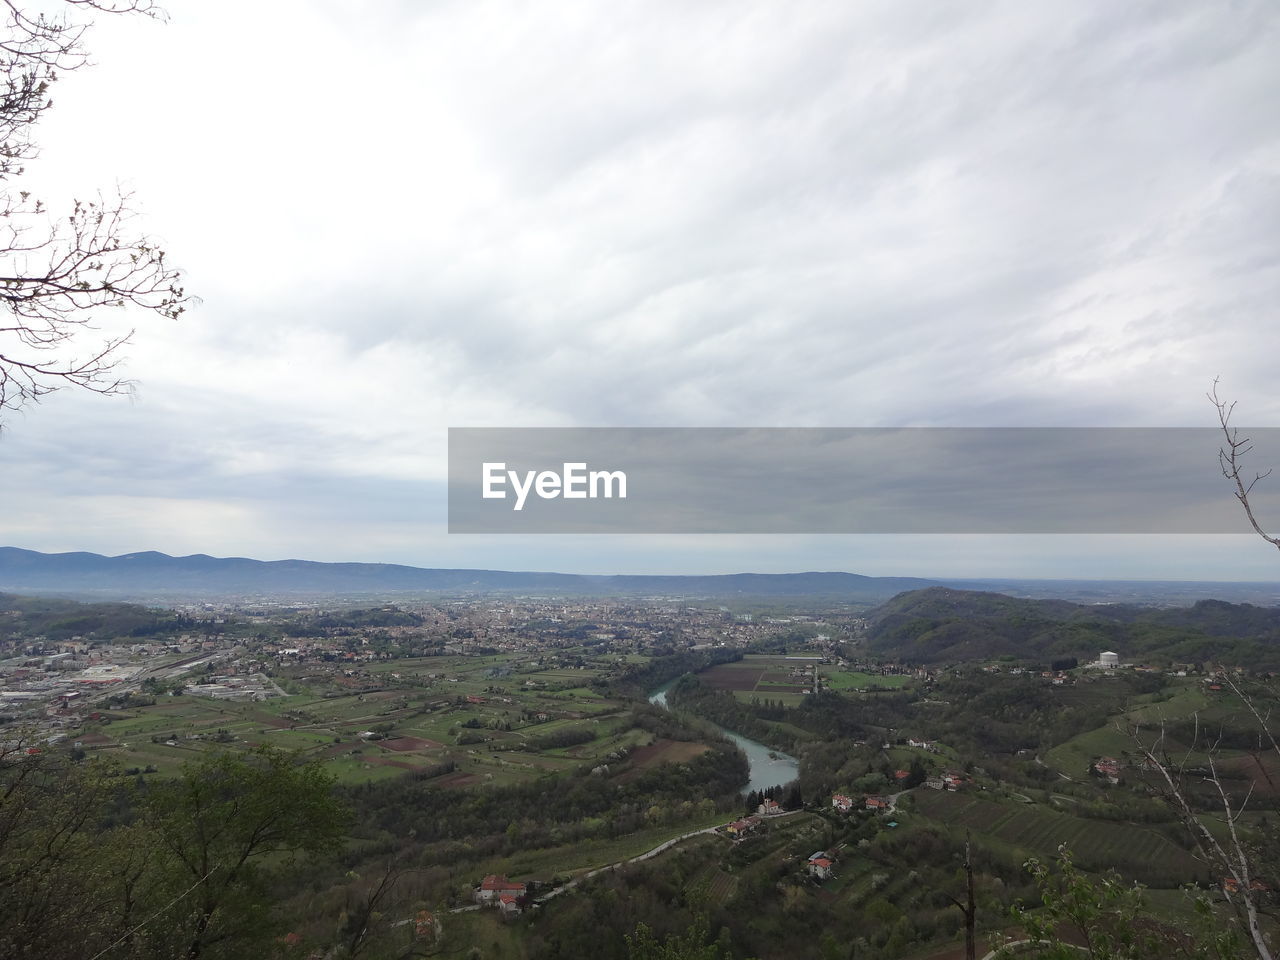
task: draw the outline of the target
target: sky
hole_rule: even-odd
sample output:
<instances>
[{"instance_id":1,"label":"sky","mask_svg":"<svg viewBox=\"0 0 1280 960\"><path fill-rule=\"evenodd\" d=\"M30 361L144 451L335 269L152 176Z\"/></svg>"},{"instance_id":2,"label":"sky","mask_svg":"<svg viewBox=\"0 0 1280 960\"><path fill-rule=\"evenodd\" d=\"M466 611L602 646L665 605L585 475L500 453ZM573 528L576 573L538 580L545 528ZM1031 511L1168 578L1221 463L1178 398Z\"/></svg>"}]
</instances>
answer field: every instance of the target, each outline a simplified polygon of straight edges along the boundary
<instances>
[{"instance_id":1,"label":"sky","mask_svg":"<svg viewBox=\"0 0 1280 960\"><path fill-rule=\"evenodd\" d=\"M1280 8L1266 0L951 4L904 2L426 2L170 0L168 22L102 17L86 37L94 64L60 79L37 136L42 152L20 184L53 203L121 186L135 195L136 228L160 241L202 302L175 323L145 314L101 317L102 332L137 328L122 371L138 384L132 399L61 392L4 420L0 441L0 544L39 550L139 551L601 573L839 570L875 575L1276 580L1280 556L1243 526L1239 536L451 535L445 530L448 427L1055 427L1213 427L1216 413L1204 395L1218 376L1242 426L1279 426L1280 69L1274 66ZM1280 450L1255 450L1257 469L1280 464Z\"/></svg>"}]
</instances>

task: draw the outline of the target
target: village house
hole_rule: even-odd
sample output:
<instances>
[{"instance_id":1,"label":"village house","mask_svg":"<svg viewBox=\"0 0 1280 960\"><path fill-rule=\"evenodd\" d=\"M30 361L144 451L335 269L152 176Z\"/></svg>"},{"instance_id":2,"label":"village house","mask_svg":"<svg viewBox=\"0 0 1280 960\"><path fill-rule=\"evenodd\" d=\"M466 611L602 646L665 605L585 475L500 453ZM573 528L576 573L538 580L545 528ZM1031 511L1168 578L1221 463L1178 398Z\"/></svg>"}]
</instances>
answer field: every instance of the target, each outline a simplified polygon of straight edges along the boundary
<instances>
[{"instance_id":1,"label":"village house","mask_svg":"<svg viewBox=\"0 0 1280 960\"><path fill-rule=\"evenodd\" d=\"M866 796L864 805L866 810L873 810L877 812L883 812L888 810L889 806L889 801L883 796L870 795Z\"/></svg>"},{"instance_id":2,"label":"village house","mask_svg":"<svg viewBox=\"0 0 1280 960\"><path fill-rule=\"evenodd\" d=\"M734 821L726 825L725 830L727 834L736 837L741 837L755 829L759 825L760 821L759 816L750 816L745 818Z\"/></svg>"},{"instance_id":3,"label":"village house","mask_svg":"<svg viewBox=\"0 0 1280 960\"><path fill-rule=\"evenodd\" d=\"M498 904L502 895L509 895L517 898L525 896L527 889L525 884L509 881L505 875L488 875L483 879L481 885L475 890L475 898L478 903L494 905Z\"/></svg>"},{"instance_id":4,"label":"village house","mask_svg":"<svg viewBox=\"0 0 1280 960\"><path fill-rule=\"evenodd\" d=\"M1110 784L1119 784L1120 763L1117 759L1109 757L1101 757L1093 764L1092 768L1097 774L1106 779Z\"/></svg>"},{"instance_id":5,"label":"village house","mask_svg":"<svg viewBox=\"0 0 1280 960\"><path fill-rule=\"evenodd\" d=\"M835 794L832 798L832 806L839 811L843 813L849 813L853 806L853 801L851 797L841 794Z\"/></svg>"},{"instance_id":6,"label":"village house","mask_svg":"<svg viewBox=\"0 0 1280 960\"><path fill-rule=\"evenodd\" d=\"M503 893L498 897L498 906L501 913L504 918L508 918L519 916L522 911L519 898L513 894Z\"/></svg>"},{"instance_id":7,"label":"village house","mask_svg":"<svg viewBox=\"0 0 1280 960\"><path fill-rule=\"evenodd\" d=\"M831 879L834 862L825 851L819 851L810 856L807 866L809 874L821 880Z\"/></svg>"}]
</instances>

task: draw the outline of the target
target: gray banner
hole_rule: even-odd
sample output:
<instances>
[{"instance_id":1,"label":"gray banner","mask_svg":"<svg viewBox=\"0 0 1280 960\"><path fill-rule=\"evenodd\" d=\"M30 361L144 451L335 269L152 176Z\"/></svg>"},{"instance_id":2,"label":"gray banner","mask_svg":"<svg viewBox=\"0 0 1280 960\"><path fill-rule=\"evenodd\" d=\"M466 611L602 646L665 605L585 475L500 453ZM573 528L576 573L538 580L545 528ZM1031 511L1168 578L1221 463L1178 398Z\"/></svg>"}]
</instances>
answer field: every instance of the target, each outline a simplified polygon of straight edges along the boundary
<instances>
[{"instance_id":1,"label":"gray banner","mask_svg":"<svg viewBox=\"0 0 1280 960\"><path fill-rule=\"evenodd\" d=\"M1048 534L1246 533L1250 528L1216 457L1224 436L1212 428L450 428L449 433L449 529L451 533L703 533ZM1247 461L1249 479L1280 460L1280 427L1239 431L1255 443ZM1280 475L1259 483L1251 496L1256 512L1280 525Z\"/></svg>"}]
</instances>

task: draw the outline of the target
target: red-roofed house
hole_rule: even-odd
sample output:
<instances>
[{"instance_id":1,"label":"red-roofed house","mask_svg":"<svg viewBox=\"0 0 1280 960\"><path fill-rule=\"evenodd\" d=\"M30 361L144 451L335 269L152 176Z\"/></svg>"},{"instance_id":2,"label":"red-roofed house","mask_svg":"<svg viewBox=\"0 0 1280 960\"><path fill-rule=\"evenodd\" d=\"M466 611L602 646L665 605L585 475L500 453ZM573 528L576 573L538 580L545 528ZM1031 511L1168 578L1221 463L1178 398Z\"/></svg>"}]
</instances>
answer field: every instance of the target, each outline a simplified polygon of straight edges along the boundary
<instances>
[{"instance_id":1,"label":"red-roofed house","mask_svg":"<svg viewBox=\"0 0 1280 960\"><path fill-rule=\"evenodd\" d=\"M881 796L872 796L870 795L865 798L865 809L879 811L886 811L889 806L889 801L885 798Z\"/></svg>"},{"instance_id":2,"label":"red-roofed house","mask_svg":"<svg viewBox=\"0 0 1280 960\"><path fill-rule=\"evenodd\" d=\"M832 806L836 809L843 813L847 813L853 808L853 801L850 797L840 794L835 794L832 798Z\"/></svg>"},{"instance_id":3,"label":"red-roofed house","mask_svg":"<svg viewBox=\"0 0 1280 960\"><path fill-rule=\"evenodd\" d=\"M499 896L498 901L499 910L504 917L512 917L520 915L522 909L518 897L508 893L504 893Z\"/></svg>"},{"instance_id":4,"label":"red-roofed house","mask_svg":"<svg viewBox=\"0 0 1280 960\"><path fill-rule=\"evenodd\" d=\"M832 875L833 862L825 856L809 860L808 867L810 874L821 879L829 879Z\"/></svg>"},{"instance_id":5,"label":"red-roofed house","mask_svg":"<svg viewBox=\"0 0 1280 960\"><path fill-rule=\"evenodd\" d=\"M503 894L507 894L517 897L524 897L527 889L525 884L509 881L505 875L488 875L483 880L476 892L476 901L483 903L496 903Z\"/></svg>"}]
</instances>

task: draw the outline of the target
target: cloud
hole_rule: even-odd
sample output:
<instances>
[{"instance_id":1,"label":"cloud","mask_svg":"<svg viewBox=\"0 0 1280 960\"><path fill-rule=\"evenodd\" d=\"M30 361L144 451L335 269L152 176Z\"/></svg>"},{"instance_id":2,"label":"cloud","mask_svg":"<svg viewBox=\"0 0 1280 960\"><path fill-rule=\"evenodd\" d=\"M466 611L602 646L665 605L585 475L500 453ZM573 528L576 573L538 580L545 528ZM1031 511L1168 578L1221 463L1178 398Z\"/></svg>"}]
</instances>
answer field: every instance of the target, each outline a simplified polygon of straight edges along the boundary
<instances>
[{"instance_id":1,"label":"cloud","mask_svg":"<svg viewBox=\"0 0 1280 960\"><path fill-rule=\"evenodd\" d=\"M553 10L503 2L206 4L174 1L169 26L106 19L91 33L95 67L59 80L58 102L41 131L40 186L48 193L126 179L205 305L176 326L143 319L127 372L142 383L136 405L51 404L11 424L0 445L10 471L0 485L44 505L48 538L72 538L64 504L101 486L228 505L277 485L301 501L293 523L315 523L327 496L296 484L400 504L386 487L441 479L446 426L1062 426L1212 425L1204 391L1216 374L1254 423L1280 417L1270 362L1280 344L1272 311L1280 286L1273 249L1280 222L1280 141L1272 107L1280 93L1271 55L1280 16L1271 4L1085 3L1062 9L1015 3L946 8L916 3L557 3ZM208 552L245 553L241 528L193 523ZM278 518L270 527L281 542L325 543ZM613 542L595 547L603 563L630 549ZM360 538L353 520L336 550Z\"/></svg>"}]
</instances>

